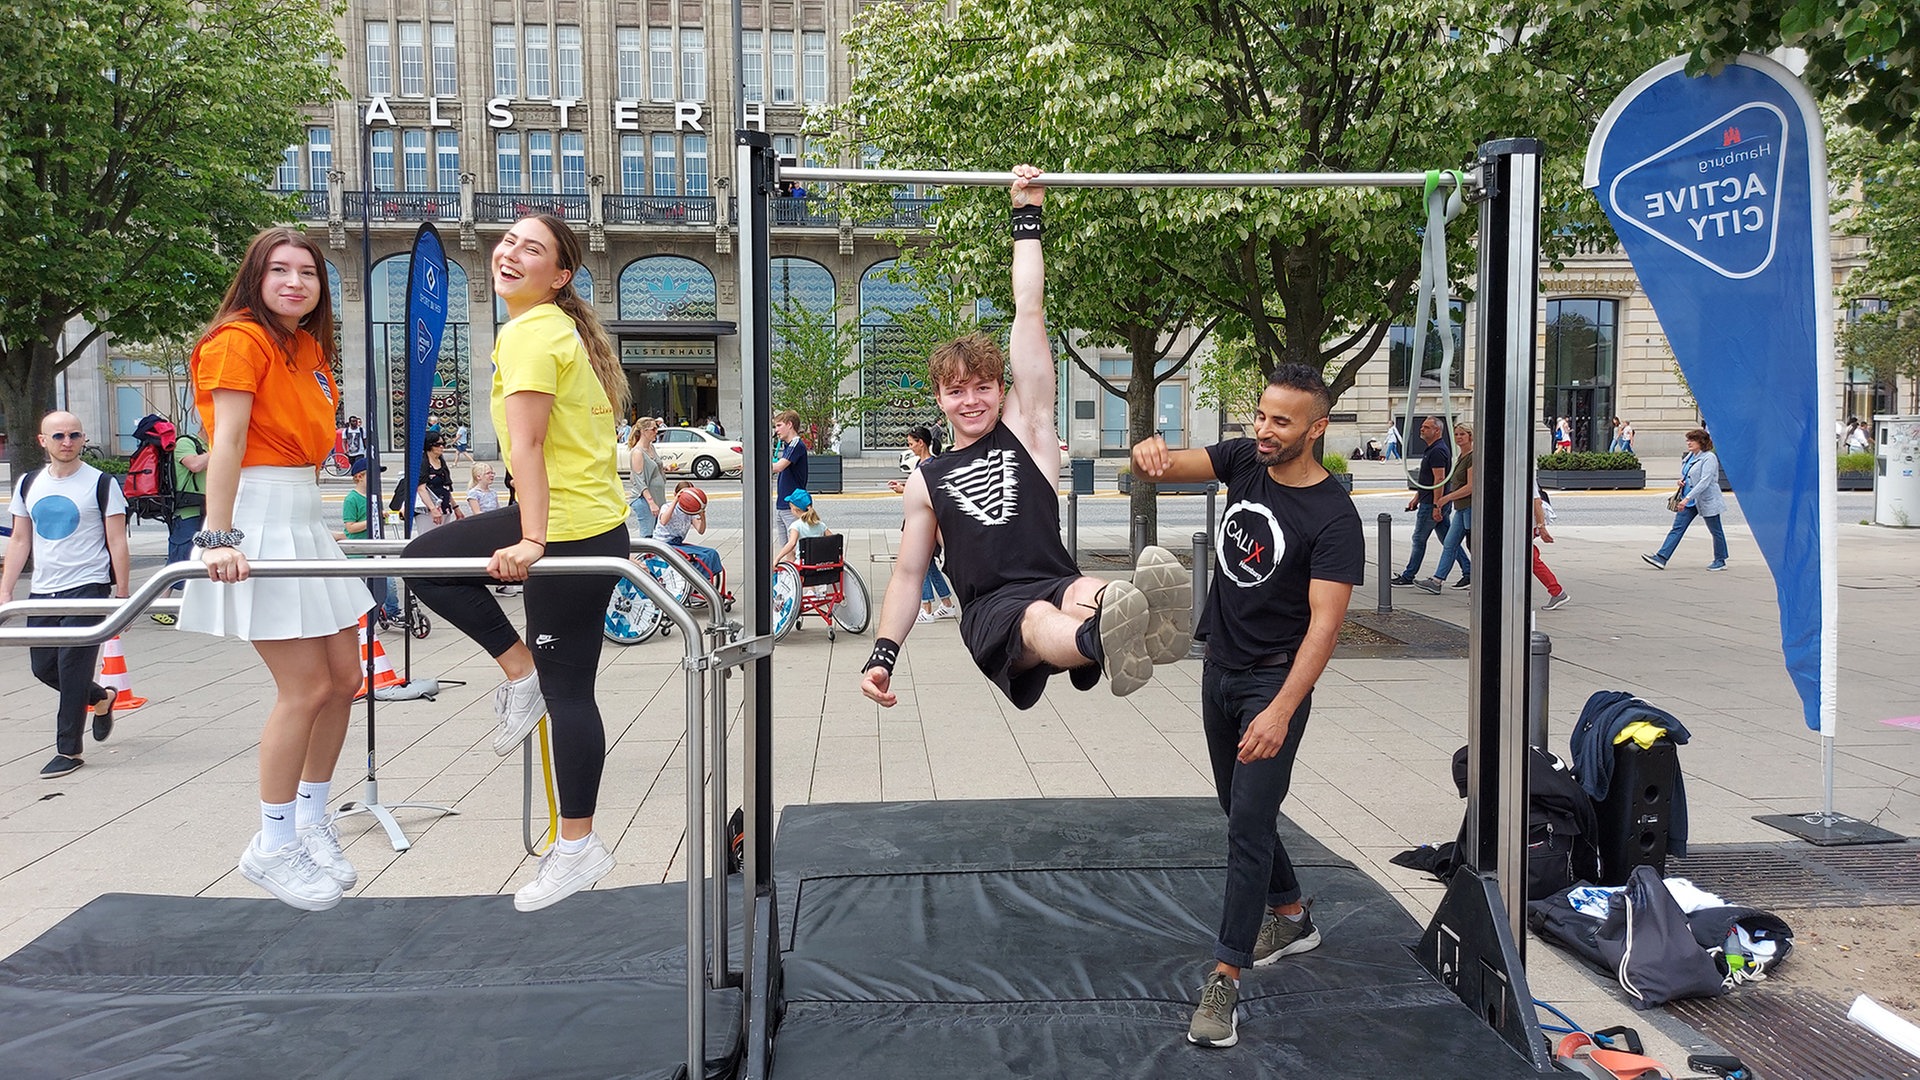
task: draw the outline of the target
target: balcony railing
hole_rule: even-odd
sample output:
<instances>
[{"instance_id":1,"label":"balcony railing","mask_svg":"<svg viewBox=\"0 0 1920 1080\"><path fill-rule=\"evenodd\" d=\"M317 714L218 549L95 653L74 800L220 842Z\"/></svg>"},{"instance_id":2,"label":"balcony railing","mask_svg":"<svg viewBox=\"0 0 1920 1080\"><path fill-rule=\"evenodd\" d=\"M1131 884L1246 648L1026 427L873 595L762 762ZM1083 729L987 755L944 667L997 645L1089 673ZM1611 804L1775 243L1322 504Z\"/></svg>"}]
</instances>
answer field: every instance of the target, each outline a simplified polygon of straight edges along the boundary
<instances>
[{"instance_id":1,"label":"balcony railing","mask_svg":"<svg viewBox=\"0 0 1920 1080\"><path fill-rule=\"evenodd\" d=\"M586 223L589 218L588 195L525 194L515 193L476 192L474 196L474 219L479 222L496 223L511 223L532 215L547 214L557 216L570 223Z\"/></svg>"},{"instance_id":2,"label":"balcony railing","mask_svg":"<svg viewBox=\"0 0 1920 1080\"><path fill-rule=\"evenodd\" d=\"M366 216L375 221L406 222L439 221L458 221L460 217L460 198L458 192L377 192L345 191L344 196L344 218L349 221L361 221L363 203L366 208Z\"/></svg>"},{"instance_id":3,"label":"balcony railing","mask_svg":"<svg viewBox=\"0 0 1920 1080\"><path fill-rule=\"evenodd\" d=\"M602 199L602 210L605 221L610 224L632 225L711 226L716 222L716 199L707 196L649 195L604 195Z\"/></svg>"},{"instance_id":4,"label":"balcony railing","mask_svg":"<svg viewBox=\"0 0 1920 1080\"><path fill-rule=\"evenodd\" d=\"M834 227L839 224L839 213L830 208L826 199L805 195L777 196L772 199L772 225L777 226L819 226Z\"/></svg>"},{"instance_id":5,"label":"balcony railing","mask_svg":"<svg viewBox=\"0 0 1920 1080\"><path fill-rule=\"evenodd\" d=\"M300 212L302 220L326 220L328 216L328 190L301 190L288 192L297 198L301 208Z\"/></svg>"},{"instance_id":6,"label":"balcony railing","mask_svg":"<svg viewBox=\"0 0 1920 1080\"><path fill-rule=\"evenodd\" d=\"M861 219L859 224L865 227L882 228L920 228L928 225L931 209L939 204L940 199L936 197L919 197L895 196L892 200L892 210Z\"/></svg>"}]
</instances>

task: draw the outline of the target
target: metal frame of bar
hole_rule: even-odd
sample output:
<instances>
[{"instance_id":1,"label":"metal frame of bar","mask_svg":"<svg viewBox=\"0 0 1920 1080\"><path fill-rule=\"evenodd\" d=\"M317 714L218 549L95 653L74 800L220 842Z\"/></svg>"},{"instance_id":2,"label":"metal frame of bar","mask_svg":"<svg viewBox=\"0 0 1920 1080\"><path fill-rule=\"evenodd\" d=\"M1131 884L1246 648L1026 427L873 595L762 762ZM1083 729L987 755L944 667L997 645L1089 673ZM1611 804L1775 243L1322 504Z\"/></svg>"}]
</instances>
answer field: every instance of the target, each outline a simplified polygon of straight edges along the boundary
<instances>
[{"instance_id":1,"label":"metal frame of bar","mask_svg":"<svg viewBox=\"0 0 1920 1080\"><path fill-rule=\"evenodd\" d=\"M1062 172L1044 174L1041 181L1050 188L1424 188L1429 176L1423 172L1342 173L1084 173ZM1002 187L1011 183L1010 172L922 170L916 169L864 169L787 166L778 168L776 182L791 182ZM1456 180L1452 173L1440 173L1442 186L1452 186Z\"/></svg>"},{"instance_id":2,"label":"metal frame of bar","mask_svg":"<svg viewBox=\"0 0 1920 1080\"><path fill-rule=\"evenodd\" d=\"M686 761L687 811L687 1052L688 1076L705 1072L705 987L707 866L702 793L707 768L702 723L706 671L713 670L716 683L724 679L724 670L717 669L699 624L642 565L620 557L558 557L537 561L529 571L536 576L587 575L624 577L648 596L681 631L686 653L683 663L687 697ZM204 577L205 567L197 562L180 562L164 566L126 599L101 601L17 601L0 606L0 620L26 615L102 613L102 622L80 627L0 628L0 645L58 647L99 644L120 633L175 583ZM320 577L358 578L368 576L368 563L328 558L324 560L262 560L249 563L249 575L256 578ZM480 558L405 559L405 577L488 577L487 560ZM679 554L658 541L644 540L634 546L667 558L696 586L705 581ZM707 583L701 594L710 597L710 617L717 625L725 616L717 590ZM715 852L713 888L725 895L724 850ZM362 541L358 550L403 547L400 541ZM719 736L724 712L716 706L712 731ZM715 634L727 632L722 624L710 628ZM716 758L724 755L724 746L716 746Z\"/></svg>"}]
</instances>

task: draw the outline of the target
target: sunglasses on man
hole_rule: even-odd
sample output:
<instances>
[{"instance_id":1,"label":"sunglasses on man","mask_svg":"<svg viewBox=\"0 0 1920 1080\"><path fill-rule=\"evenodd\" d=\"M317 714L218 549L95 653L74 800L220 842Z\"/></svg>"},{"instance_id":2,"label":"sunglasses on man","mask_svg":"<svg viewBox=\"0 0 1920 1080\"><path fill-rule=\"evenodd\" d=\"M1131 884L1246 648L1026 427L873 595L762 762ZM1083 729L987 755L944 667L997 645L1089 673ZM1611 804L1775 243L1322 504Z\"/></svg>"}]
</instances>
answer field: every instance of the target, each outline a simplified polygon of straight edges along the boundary
<instances>
[{"instance_id":1,"label":"sunglasses on man","mask_svg":"<svg viewBox=\"0 0 1920 1080\"><path fill-rule=\"evenodd\" d=\"M84 439L84 432L80 431L74 431L70 432L57 432L49 433L48 437L55 440L64 441L78 441Z\"/></svg>"}]
</instances>

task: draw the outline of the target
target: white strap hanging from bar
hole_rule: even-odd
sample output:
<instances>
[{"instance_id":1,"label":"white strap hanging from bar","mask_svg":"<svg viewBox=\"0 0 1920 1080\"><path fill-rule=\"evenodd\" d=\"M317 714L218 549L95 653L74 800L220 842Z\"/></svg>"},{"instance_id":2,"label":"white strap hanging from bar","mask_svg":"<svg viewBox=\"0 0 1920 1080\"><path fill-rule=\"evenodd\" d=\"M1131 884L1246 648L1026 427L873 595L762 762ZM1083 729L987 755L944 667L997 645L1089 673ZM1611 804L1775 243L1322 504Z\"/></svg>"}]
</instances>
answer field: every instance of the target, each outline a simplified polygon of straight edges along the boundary
<instances>
[{"instance_id":1,"label":"white strap hanging from bar","mask_svg":"<svg viewBox=\"0 0 1920 1080\"><path fill-rule=\"evenodd\" d=\"M1454 479L1460 467L1459 447L1454 438L1455 416L1451 390L1455 353L1451 316L1450 287L1447 275L1446 223L1460 214L1464 206L1464 173L1432 171L1427 174L1425 193L1427 223L1422 239L1417 301L1413 316L1414 331L1407 381L1405 430L1400 441L1410 484L1421 490L1439 490ZM1448 441L1452 462L1445 476L1436 483L1423 474L1411 451L1415 431L1416 406L1429 327L1445 320L1441 340L1442 363L1439 373L1441 408L1444 419L1443 438Z\"/></svg>"}]
</instances>

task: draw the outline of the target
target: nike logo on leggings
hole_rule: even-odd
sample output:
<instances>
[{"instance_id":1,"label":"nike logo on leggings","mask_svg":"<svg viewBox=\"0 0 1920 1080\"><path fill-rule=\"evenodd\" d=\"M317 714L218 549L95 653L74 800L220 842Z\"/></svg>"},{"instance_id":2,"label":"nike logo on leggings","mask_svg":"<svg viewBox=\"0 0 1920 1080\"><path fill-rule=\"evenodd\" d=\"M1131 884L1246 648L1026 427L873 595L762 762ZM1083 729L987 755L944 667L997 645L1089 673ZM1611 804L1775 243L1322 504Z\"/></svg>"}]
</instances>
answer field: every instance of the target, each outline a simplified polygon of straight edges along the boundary
<instances>
[{"instance_id":1,"label":"nike logo on leggings","mask_svg":"<svg viewBox=\"0 0 1920 1080\"><path fill-rule=\"evenodd\" d=\"M558 639L554 635L546 634L541 634L536 637L534 643L536 647L544 647L556 643Z\"/></svg>"}]
</instances>

